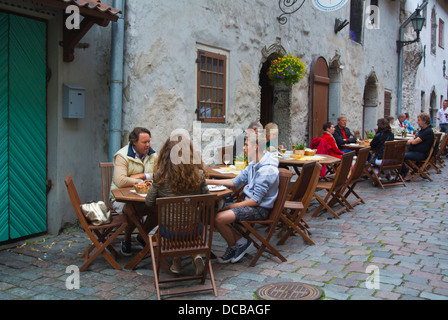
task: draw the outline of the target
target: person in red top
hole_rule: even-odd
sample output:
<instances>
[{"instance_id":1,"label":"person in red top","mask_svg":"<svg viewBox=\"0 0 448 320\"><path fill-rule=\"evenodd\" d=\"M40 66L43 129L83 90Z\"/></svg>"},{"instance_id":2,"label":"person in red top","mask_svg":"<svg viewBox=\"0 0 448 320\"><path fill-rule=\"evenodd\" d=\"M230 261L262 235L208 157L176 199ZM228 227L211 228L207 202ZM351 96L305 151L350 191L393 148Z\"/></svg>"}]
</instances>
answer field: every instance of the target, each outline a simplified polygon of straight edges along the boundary
<instances>
[{"instance_id":1,"label":"person in red top","mask_svg":"<svg viewBox=\"0 0 448 320\"><path fill-rule=\"evenodd\" d=\"M330 148L328 148L328 154L335 157L340 158L342 154L344 154L337 146L335 138L333 136L335 129L334 125L330 122L328 122L323 125L324 134L323 132L322 139L323 139L329 144Z\"/></svg>"}]
</instances>

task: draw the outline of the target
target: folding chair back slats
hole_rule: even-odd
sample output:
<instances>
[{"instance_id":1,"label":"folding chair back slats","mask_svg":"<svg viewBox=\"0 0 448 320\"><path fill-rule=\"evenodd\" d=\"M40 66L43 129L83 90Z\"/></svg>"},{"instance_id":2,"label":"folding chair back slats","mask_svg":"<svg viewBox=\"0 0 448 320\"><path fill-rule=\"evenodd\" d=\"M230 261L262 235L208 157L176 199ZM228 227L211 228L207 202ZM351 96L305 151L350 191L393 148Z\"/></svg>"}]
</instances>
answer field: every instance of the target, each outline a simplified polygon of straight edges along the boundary
<instances>
[{"instance_id":1,"label":"folding chair back slats","mask_svg":"<svg viewBox=\"0 0 448 320\"><path fill-rule=\"evenodd\" d=\"M364 203L364 201L354 190L356 185L362 176L365 172L366 165L370 151L371 147L365 147L358 151L357 159L354 167L341 193L341 194L345 192L344 197L347 201L351 210L354 205L360 202ZM352 193L357 199L352 202L348 202L348 198Z\"/></svg>"},{"instance_id":2,"label":"folding chair back slats","mask_svg":"<svg viewBox=\"0 0 448 320\"><path fill-rule=\"evenodd\" d=\"M282 238L276 243L279 245L283 244L291 234L295 231L305 239L308 243L313 244L315 243L309 237L309 232L306 228L307 224L303 221L303 217L307 210L309 205L313 197L319 178L322 166L317 162L310 162L303 166L300 176L294 185L298 185L294 189L296 193L292 194L290 200L286 201L280 218L283 223L282 229L278 232L277 236Z\"/></svg>"},{"instance_id":3,"label":"folding chair back slats","mask_svg":"<svg viewBox=\"0 0 448 320\"><path fill-rule=\"evenodd\" d=\"M113 176L113 172L114 166L112 162L101 162L100 161L99 166L101 168L102 186L102 192L103 200L107 207L110 208L110 190L112 182Z\"/></svg>"},{"instance_id":4,"label":"folding chair back slats","mask_svg":"<svg viewBox=\"0 0 448 320\"><path fill-rule=\"evenodd\" d=\"M158 227L157 232L149 237L152 262L154 273L154 283L158 299L163 295L167 295L208 290L213 290L215 296L217 295L217 291L214 279L212 267L210 259L214 225L214 216L215 204L218 198L217 194L203 194L198 195L158 198L156 202L158 209ZM170 278L160 279L159 274L161 264L166 262L165 258L172 257L192 256L198 254L205 255L205 266L201 275L187 275ZM169 288L162 291L158 284L162 283L189 280L200 279L202 284L176 289ZM204 285L207 274L210 274L210 285Z\"/></svg>"},{"instance_id":5,"label":"folding chair back slats","mask_svg":"<svg viewBox=\"0 0 448 320\"><path fill-rule=\"evenodd\" d=\"M308 188L308 184L309 184L313 175L314 167L315 167L317 162L313 161L314 162L309 162L303 165L300 175L291 188L288 200L291 201L302 201L302 199L306 192Z\"/></svg>"},{"instance_id":6,"label":"folding chair back slats","mask_svg":"<svg viewBox=\"0 0 448 320\"><path fill-rule=\"evenodd\" d=\"M402 167L404 162L404 158L406 151L407 140L397 140L395 141L386 141L382 160L381 165L370 164L368 167L367 172L368 175L375 185L379 185L383 190L385 186L406 185L400 173ZM391 177L389 177L387 183L385 180L381 181L380 176L385 174L390 174ZM395 177L392 177L395 173ZM375 169L378 171L377 173Z\"/></svg>"},{"instance_id":7,"label":"folding chair back slats","mask_svg":"<svg viewBox=\"0 0 448 320\"><path fill-rule=\"evenodd\" d=\"M315 191L314 195L320 204L313 214L313 217L317 216L322 209L324 208L331 213L334 217L339 218L338 213L345 211L347 208L343 201L342 192L349 174L351 166L355 152L351 151L342 155L341 163L337 169L335 178L330 187L327 187L329 183L318 183L316 189L326 189L327 193L324 199L320 198L318 194ZM331 209L335 202L341 203L342 208L337 211Z\"/></svg>"}]
</instances>

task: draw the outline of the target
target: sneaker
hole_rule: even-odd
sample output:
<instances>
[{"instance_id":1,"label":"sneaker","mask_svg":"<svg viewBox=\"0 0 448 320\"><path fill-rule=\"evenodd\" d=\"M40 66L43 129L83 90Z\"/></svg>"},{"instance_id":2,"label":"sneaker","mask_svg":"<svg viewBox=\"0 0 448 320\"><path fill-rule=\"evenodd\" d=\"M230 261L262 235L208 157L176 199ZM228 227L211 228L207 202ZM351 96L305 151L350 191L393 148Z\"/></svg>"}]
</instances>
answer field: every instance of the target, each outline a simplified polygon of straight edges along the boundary
<instances>
[{"instance_id":1,"label":"sneaker","mask_svg":"<svg viewBox=\"0 0 448 320\"><path fill-rule=\"evenodd\" d=\"M195 255L197 256L192 256L193 260L193 263L195 274L196 275L198 276L202 274L204 269L204 262L201 256L199 255Z\"/></svg>"},{"instance_id":2,"label":"sneaker","mask_svg":"<svg viewBox=\"0 0 448 320\"><path fill-rule=\"evenodd\" d=\"M173 260L172 264L170 268L170 270L172 273L179 274L181 271L181 259L178 257L174 257Z\"/></svg>"},{"instance_id":3,"label":"sneaker","mask_svg":"<svg viewBox=\"0 0 448 320\"><path fill-rule=\"evenodd\" d=\"M146 245L146 243L143 238L139 235L137 235L136 238L137 242L143 247L147 246Z\"/></svg>"},{"instance_id":4,"label":"sneaker","mask_svg":"<svg viewBox=\"0 0 448 320\"><path fill-rule=\"evenodd\" d=\"M121 244L121 253L125 256L130 256L132 255L131 242L127 241L122 241Z\"/></svg>"},{"instance_id":5,"label":"sneaker","mask_svg":"<svg viewBox=\"0 0 448 320\"><path fill-rule=\"evenodd\" d=\"M222 263L222 264L230 262L235 255L236 250L230 247L227 247L227 248L223 256L222 256L217 259L218 263Z\"/></svg>"},{"instance_id":6,"label":"sneaker","mask_svg":"<svg viewBox=\"0 0 448 320\"><path fill-rule=\"evenodd\" d=\"M242 257L243 258L246 253L254 247L252 241L248 240L245 245L239 246L236 251L234 257L231 259L231 263L235 263L239 261Z\"/></svg>"}]
</instances>

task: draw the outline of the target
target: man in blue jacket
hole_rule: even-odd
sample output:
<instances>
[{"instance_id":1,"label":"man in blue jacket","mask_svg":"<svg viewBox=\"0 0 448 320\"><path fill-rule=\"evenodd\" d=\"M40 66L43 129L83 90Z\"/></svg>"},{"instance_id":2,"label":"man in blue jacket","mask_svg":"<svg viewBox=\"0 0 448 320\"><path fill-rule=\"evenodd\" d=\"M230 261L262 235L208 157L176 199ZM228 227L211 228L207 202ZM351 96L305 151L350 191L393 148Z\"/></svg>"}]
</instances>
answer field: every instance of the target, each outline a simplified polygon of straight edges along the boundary
<instances>
[{"instance_id":1,"label":"man in blue jacket","mask_svg":"<svg viewBox=\"0 0 448 320\"><path fill-rule=\"evenodd\" d=\"M216 184L223 185L227 187L238 187L245 185L243 192L246 195L244 201L229 204L218 213L215 218L215 224L216 228L228 244L225 254L217 259L219 263L237 262L249 251L253 248L253 243L249 240L243 237L231 227L232 223L239 220L263 220L267 219L277 197L279 182L278 159L273 157L269 152L264 153L265 145L265 135L252 133L248 135L245 143L245 147L250 163L239 175L232 179L218 180L207 179L207 184Z\"/></svg>"}]
</instances>

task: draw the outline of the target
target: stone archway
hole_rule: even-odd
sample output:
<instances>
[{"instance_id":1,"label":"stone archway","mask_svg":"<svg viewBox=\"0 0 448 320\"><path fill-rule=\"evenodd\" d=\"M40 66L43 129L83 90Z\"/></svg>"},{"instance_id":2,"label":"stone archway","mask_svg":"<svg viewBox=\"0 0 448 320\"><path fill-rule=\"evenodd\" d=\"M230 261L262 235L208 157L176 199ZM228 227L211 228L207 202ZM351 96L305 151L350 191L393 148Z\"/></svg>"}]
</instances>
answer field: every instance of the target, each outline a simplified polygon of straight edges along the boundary
<instances>
[{"instance_id":1,"label":"stone archway","mask_svg":"<svg viewBox=\"0 0 448 320\"><path fill-rule=\"evenodd\" d=\"M374 71L372 71L366 80L366 84L364 89L363 104L363 128L362 135L365 136L365 131L373 131L376 127L377 123L378 105L378 80Z\"/></svg>"},{"instance_id":2,"label":"stone archway","mask_svg":"<svg viewBox=\"0 0 448 320\"><path fill-rule=\"evenodd\" d=\"M279 143L284 143L290 144L290 113L291 89L281 84L277 84L272 86L268 77L267 74L271 61L283 56L287 53L283 46L281 44L281 39L277 37L276 43L262 49L262 57L259 75L259 82L261 95L260 100L260 121L263 126L270 122L273 122L277 124L279 128L279 132L278 139Z\"/></svg>"}]
</instances>

